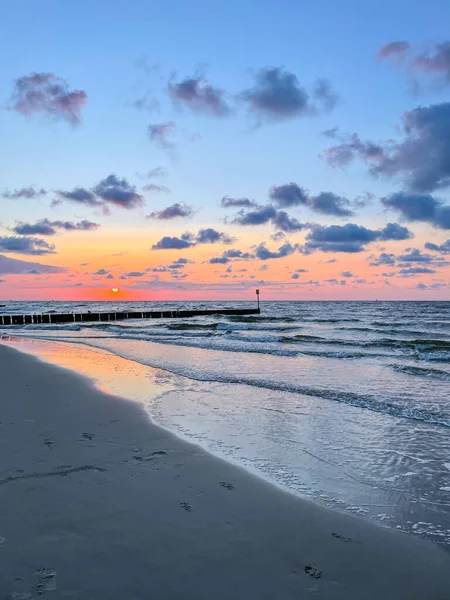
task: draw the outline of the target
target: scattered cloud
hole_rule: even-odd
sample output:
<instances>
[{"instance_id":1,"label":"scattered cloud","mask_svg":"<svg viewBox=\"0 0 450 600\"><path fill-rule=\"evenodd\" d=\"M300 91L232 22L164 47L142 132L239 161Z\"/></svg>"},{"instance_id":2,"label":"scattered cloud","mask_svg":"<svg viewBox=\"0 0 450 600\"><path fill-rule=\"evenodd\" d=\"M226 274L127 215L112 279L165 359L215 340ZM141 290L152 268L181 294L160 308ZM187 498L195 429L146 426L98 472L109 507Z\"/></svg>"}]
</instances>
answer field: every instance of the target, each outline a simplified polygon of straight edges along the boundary
<instances>
[{"instance_id":1,"label":"scattered cloud","mask_svg":"<svg viewBox=\"0 0 450 600\"><path fill-rule=\"evenodd\" d=\"M92 274L97 275L104 275L109 274L109 271L105 269L101 268Z\"/></svg>"},{"instance_id":2,"label":"scattered cloud","mask_svg":"<svg viewBox=\"0 0 450 600\"><path fill-rule=\"evenodd\" d=\"M31 199L38 198L42 196L47 194L46 190L42 188L37 189L35 186L30 186L16 189L12 192L6 189L1 195L4 199Z\"/></svg>"},{"instance_id":3,"label":"scattered cloud","mask_svg":"<svg viewBox=\"0 0 450 600\"><path fill-rule=\"evenodd\" d=\"M418 75L429 78L437 84L442 86L450 84L450 40L432 44L425 49L411 46L407 41L395 41L387 44L380 49L377 55L379 60L392 59L396 66L406 68L410 74ZM415 85L415 90L420 89L419 83Z\"/></svg>"},{"instance_id":4,"label":"scattered cloud","mask_svg":"<svg viewBox=\"0 0 450 600\"><path fill-rule=\"evenodd\" d=\"M102 202L96 198L96 195L92 191L85 188L80 187L76 187L71 191L58 190L56 193L61 200L67 200L73 202L90 206L98 206L102 204Z\"/></svg>"},{"instance_id":5,"label":"scattered cloud","mask_svg":"<svg viewBox=\"0 0 450 600\"><path fill-rule=\"evenodd\" d=\"M447 239L446 241L441 244L440 245L429 242L425 243L425 247L426 249L438 252L445 254L450 253L450 239Z\"/></svg>"},{"instance_id":6,"label":"scattered cloud","mask_svg":"<svg viewBox=\"0 0 450 600\"><path fill-rule=\"evenodd\" d=\"M400 41L393 41L384 45L378 50L377 55L377 59L380 61L393 58L403 57L410 47L410 45L407 41L404 40Z\"/></svg>"},{"instance_id":7,"label":"scattered cloud","mask_svg":"<svg viewBox=\"0 0 450 600\"><path fill-rule=\"evenodd\" d=\"M308 233L306 237L306 241L302 249L303 254L308 254L315 251L330 252L356 253L364 251L367 245L374 241L403 240L409 239L412 235L408 229L397 224L389 223L383 229L377 230L372 230L356 224L349 223L343 226L330 226L314 225Z\"/></svg>"},{"instance_id":8,"label":"scattered cloud","mask_svg":"<svg viewBox=\"0 0 450 600\"><path fill-rule=\"evenodd\" d=\"M233 223L245 226L246 225L250 225L255 226L269 223L273 224L276 228L285 232L290 232L299 231L307 226L301 223L296 219L291 217L284 211L280 211L271 205L266 205L264 206L259 206L255 209L247 212L243 210L239 211L231 223Z\"/></svg>"},{"instance_id":9,"label":"scattered cloud","mask_svg":"<svg viewBox=\"0 0 450 600\"><path fill-rule=\"evenodd\" d=\"M235 239L229 235L223 232L220 232L212 228L206 228L204 229L200 229L197 234L186 232L180 237L174 237L166 236L160 239L157 243L152 246L152 250L169 249L183 249L203 244L213 244L217 243L228 244L232 243Z\"/></svg>"},{"instance_id":10,"label":"scattered cloud","mask_svg":"<svg viewBox=\"0 0 450 600\"><path fill-rule=\"evenodd\" d=\"M68 232L75 231L90 231L97 230L100 226L99 224L86 220L78 222L62 221L51 221L48 219L43 219L33 224L28 224L23 222L19 222L12 229L16 234L23 235L56 235L60 231L64 231Z\"/></svg>"},{"instance_id":11,"label":"scattered cloud","mask_svg":"<svg viewBox=\"0 0 450 600\"><path fill-rule=\"evenodd\" d=\"M274 122L306 116L313 116L320 112L329 112L335 105L338 99L327 80L318 80L310 93L299 85L296 75L281 68L265 68L258 69L255 76L255 85L241 93L240 97L247 105L249 113L255 117L258 125L264 122Z\"/></svg>"},{"instance_id":12,"label":"scattered cloud","mask_svg":"<svg viewBox=\"0 0 450 600\"><path fill-rule=\"evenodd\" d=\"M70 90L67 82L52 73L38 73L34 72L15 81L11 99L10 109L22 115L29 116L36 114L43 114L53 118L66 121L74 126L79 124L81 120L81 111L87 102L87 93L82 90Z\"/></svg>"},{"instance_id":13,"label":"scattered cloud","mask_svg":"<svg viewBox=\"0 0 450 600\"><path fill-rule=\"evenodd\" d=\"M67 268L48 265L44 265L39 263L10 258L0 254L0 275L11 274L31 274L33 270L34 272L50 274L57 273L62 273L67 271Z\"/></svg>"},{"instance_id":14,"label":"scattered cloud","mask_svg":"<svg viewBox=\"0 0 450 600\"><path fill-rule=\"evenodd\" d=\"M50 244L40 238L32 237L0 237L0 252L21 254L36 255L54 254L56 253L54 244Z\"/></svg>"},{"instance_id":15,"label":"scattered cloud","mask_svg":"<svg viewBox=\"0 0 450 600\"><path fill-rule=\"evenodd\" d=\"M226 99L226 92L210 85L204 77L194 77L185 79L178 83L169 80L168 86L169 94L174 101L183 105L192 111L216 117L225 117L230 115L231 111Z\"/></svg>"},{"instance_id":16,"label":"scattered cloud","mask_svg":"<svg viewBox=\"0 0 450 600\"><path fill-rule=\"evenodd\" d=\"M423 107L418 107L403 114L403 140L398 142L390 141L382 145L371 142L362 142L356 133L340 145L325 149L323 156L325 160L331 167L346 167L357 157L368 163L371 175L389 177L400 176L408 190L416 192L432 192L438 189L448 187L450 182L450 101Z\"/></svg>"},{"instance_id":17,"label":"scattered cloud","mask_svg":"<svg viewBox=\"0 0 450 600\"><path fill-rule=\"evenodd\" d=\"M254 248L254 254L256 259L266 261L264 260L283 258L292 254L299 249L297 244L293 245L288 242L283 245L279 247L277 251L272 251L267 248L263 242Z\"/></svg>"},{"instance_id":18,"label":"scattered cloud","mask_svg":"<svg viewBox=\"0 0 450 600\"><path fill-rule=\"evenodd\" d=\"M172 121L156 124L149 124L148 129L149 137L154 144L161 149L166 150L173 150L176 146L170 138L176 129L176 124Z\"/></svg>"},{"instance_id":19,"label":"scattered cloud","mask_svg":"<svg viewBox=\"0 0 450 600\"><path fill-rule=\"evenodd\" d=\"M147 192L154 193L160 193L162 192L167 193L170 191L166 186L154 184L148 184L144 186L143 185L143 190Z\"/></svg>"},{"instance_id":20,"label":"scattered cloud","mask_svg":"<svg viewBox=\"0 0 450 600\"><path fill-rule=\"evenodd\" d=\"M160 211L154 211L145 217L148 219L169 220L180 218L187 218L193 216L194 212L193 208L183 203L176 203L172 205L167 207Z\"/></svg>"},{"instance_id":21,"label":"scattered cloud","mask_svg":"<svg viewBox=\"0 0 450 600\"><path fill-rule=\"evenodd\" d=\"M151 179L165 177L167 174L167 170L164 168L159 166L159 167L154 168L147 171L146 173L142 174L138 174L139 177L145 179Z\"/></svg>"},{"instance_id":22,"label":"scattered cloud","mask_svg":"<svg viewBox=\"0 0 450 600\"><path fill-rule=\"evenodd\" d=\"M338 217L353 216L354 212L349 208L350 202L345 198L337 195L331 192L322 192L316 196L313 196L308 199L308 205L313 211L329 215L340 216Z\"/></svg>"},{"instance_id":23,"label":"scattered cloud","mask_svg":"<svg viewBox=\"0 0 450 600\"><path fill-rule=\"evenodd\" d=\"M407 267L409 268L404 268L399 270L399 275L407 277L411 276L415 276L419 274L432 274L436 273L436 270L428 268L429 267Z\"/></svg>"},{"instance_id":24,"label":"scattered cloud","mask_svg":"<svg viewBox=\"0 0 450 600\"><path fill-rule=\"evenodd\" d=\"M444 205L442 201L428 194L423 194L400 192L381 199L382 204L387 208L399 212L406 221L420 221L427 222L436 227L444 229L450 229L450 205Z\"/></svg>"},{"instance_id":25,"label":"scattered cloud","mask_svg":"<svg viewBox=\"0 0 450 600\"><path fill-rule=\"evenodd\" d=\"M231 249L224 251L222 255L217 257L213 257L206 262L213 264L226 264L234 260L247 260L255 257L253 255L247 252L243 252L238 249Z\"/></svg>"},{"instance_id":26,"label":"scattered cloud","mask_svg":"<svg viewBox=\"0 0 450 600\"><path fill-rule=\"evenodd\" d=\"M269 196L272 202L278 207L283 208L287 208L295 206L304 205L306 206L308 202L308 192L293 182L281 185L275 185L270 188L269 192Z\"/></svg>"},{"instance_id":27,"label":"scattered cloud","mask_svg":"<svg viewBox=\"0 0 450 600\"><path fill-rule=\"evenodd\" d=\"M111 174L96 185L94 189L95 194L102 199L105 203L109 203L123 208L132 209L144 205L144 198L136 192L136 188L132 185L124 178L119 178L115 175Z\"/></svg>"},{"instance_id":28,"label":"scattered cloud","mask_svg":"<svg viewBox=\"0 0 450 600\"><path fill-rule=\"evenodd\" d=\"M257 203L247 198L233 198L228 196L224 196L221 200L221 206L225 208L249 208L258 206Z\"/></svg>"},{"instance_id":29,"label":"scattered cloud","mask_svg":"<svg viewBox=\"0 0 450 600\"><path fill-rule=\"evenodd\" d=\"M394 254L390 253L381 253L378 257L372 256L369 257L369 263L371 266L390 265L394 265L396 261L396 257Z\"/></svg>"}]
</instances>

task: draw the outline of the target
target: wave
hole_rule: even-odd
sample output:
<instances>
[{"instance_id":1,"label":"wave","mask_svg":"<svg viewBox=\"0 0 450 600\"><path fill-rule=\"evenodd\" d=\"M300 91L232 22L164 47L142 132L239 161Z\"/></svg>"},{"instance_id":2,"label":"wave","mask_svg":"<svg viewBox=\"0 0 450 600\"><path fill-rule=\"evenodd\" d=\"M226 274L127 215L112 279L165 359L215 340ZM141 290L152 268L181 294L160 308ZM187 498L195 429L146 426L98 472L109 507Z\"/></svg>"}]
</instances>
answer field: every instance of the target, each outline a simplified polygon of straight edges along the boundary
<instances>
[{"instance_id":1,"label":"wave","mask_svg":"<svg viewBox=\"0 0 450 600\"><path fill-rule=\"evenodd\" d=\"M226 373L219 369L213 375L200 373L194 366L183 364L174 365L165 363L164 360L159 361L156 357L136 358L118 350L107 347L106 350L125 359L131 360L155 368L159 368L188 378L193 380L246 385L253 387L289 392L326 399L335 402L346 404L399 418L406 418L432 424L450 427L450 419L447 415L434 410L430 410L421 407L409 406L403 398L394 398L388 399L367 394L360 394L353 392L327 388L307 386L289 382L268 380L257 378ZM102 348L101 342L99 345L86 343L83 339L76 342Z\"/></svg>"},{"instance_id":2,"label":"wave","mask_svg":"<svg viewBox=\"0 0 450 600\"><path fill-rule=\"evenodd\" d=\"M446 381L450 381L450 372L444 371L438 369L418 367L417 366L396 364L387 365L398 372L404 373L415 376L425 377L430 378L434 378Z\"/></svg>"}]
</instances>

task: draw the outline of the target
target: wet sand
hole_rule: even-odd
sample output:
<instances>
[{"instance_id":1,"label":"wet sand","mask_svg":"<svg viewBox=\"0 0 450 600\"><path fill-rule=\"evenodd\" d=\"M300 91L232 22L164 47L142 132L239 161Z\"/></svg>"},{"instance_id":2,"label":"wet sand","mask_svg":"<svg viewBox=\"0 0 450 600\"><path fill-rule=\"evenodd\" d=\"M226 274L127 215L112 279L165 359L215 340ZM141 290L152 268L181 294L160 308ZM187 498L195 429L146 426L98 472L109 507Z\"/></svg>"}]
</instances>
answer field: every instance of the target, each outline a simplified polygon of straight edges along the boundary
<instances>
[{"instance_id":1,"label":"wet sand","mask_svg":"<svg viewBox=\"0 0 450 600\"><path fill-rule=\"evenodd\" d=\"M150 422L147 413L141 405L97 391L89 380L0 344L0 599L71 598L104 600L163 599L318 599L448 600L450 587L450 555L431 543L372 525L359 519L300 500L178 438Z\"/></svg>"}]
</instances>

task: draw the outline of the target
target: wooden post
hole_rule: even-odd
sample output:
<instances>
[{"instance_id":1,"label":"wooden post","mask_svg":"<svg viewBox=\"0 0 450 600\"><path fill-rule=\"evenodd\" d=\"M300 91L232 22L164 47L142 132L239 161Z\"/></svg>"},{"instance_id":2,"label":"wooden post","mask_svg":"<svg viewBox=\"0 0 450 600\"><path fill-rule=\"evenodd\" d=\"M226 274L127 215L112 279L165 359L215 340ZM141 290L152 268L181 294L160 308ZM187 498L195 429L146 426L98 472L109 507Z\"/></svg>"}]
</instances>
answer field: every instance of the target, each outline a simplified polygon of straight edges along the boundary
<instances>
[{"instance_id":1,"label":"wooden post","mask_svg":"<svg viewBox=\"0 0 450 600\"><path fill-rule=\"evenodd\" d=\"M260 294L260 290L258 289L256 289L257 303L257 307L259 312L260 310L260 300L259 296Z\"/></svg>"}]
</instances>

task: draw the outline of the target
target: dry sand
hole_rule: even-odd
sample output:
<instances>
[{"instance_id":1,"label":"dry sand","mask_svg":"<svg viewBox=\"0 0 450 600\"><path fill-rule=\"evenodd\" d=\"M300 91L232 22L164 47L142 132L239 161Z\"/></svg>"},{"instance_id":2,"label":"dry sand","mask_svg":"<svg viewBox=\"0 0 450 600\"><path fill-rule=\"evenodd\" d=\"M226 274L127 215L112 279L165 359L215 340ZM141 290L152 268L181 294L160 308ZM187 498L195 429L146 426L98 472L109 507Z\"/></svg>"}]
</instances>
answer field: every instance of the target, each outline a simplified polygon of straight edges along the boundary
<instances>
[{"instance_id":1,"label":"dry sand","mask_svg":"<svg viewBox=\"0 0 450 600\"><path fill-rule=\"evenodd\" d=\"M151 423L143 406L99 392L87 379L0 344L0 599L156 600L161 599L200 600L304 599L355 600L450 600L450 555L432 544L413 537L380 528L358 519L300 500L174 436Z\"/></svg>"}]
</instances>

